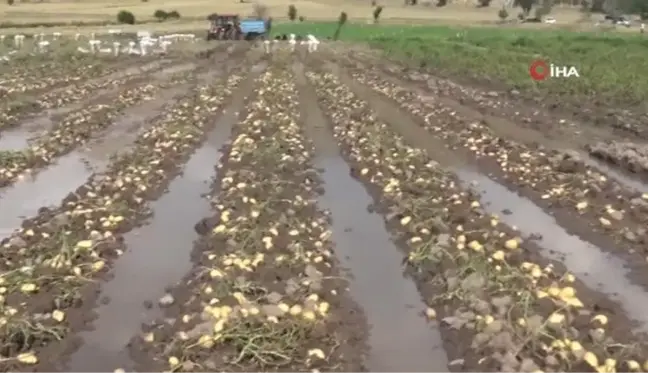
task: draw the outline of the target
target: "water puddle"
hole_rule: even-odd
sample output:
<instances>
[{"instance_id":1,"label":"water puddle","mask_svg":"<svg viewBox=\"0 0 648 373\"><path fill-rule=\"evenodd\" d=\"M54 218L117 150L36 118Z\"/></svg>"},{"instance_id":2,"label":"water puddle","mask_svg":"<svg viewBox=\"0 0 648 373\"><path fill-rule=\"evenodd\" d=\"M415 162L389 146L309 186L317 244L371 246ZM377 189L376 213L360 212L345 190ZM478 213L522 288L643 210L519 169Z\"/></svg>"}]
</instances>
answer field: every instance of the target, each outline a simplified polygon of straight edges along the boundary
<instances>
[{"instance_id":1,"label":"water puddle","mask_svg":"<svg viewBox=\"0 0 648 373\"><path fill-rule=\"evenodd\" d=\"M81 109L84 105L83 103L69 105L61 108L47 110L43 113L21 123L17 126L4 131L0 135L0 151L19 151L28 147L31 140L43 135L53 127L57 119L73 111Z\"/></svg>"},{"instance_id":2,"label":"water puddle","mask_svg":"<svg viewBox=\"0 0 648 373\"><path fill-rule=\"evenodd\" d=\"M39 208L57 204L70 193L87 180L91 173L78 153L72 153L59 159L56 164L34 175L17 182L9 188L0 193L0 237L0 241L8 237L21 226L22 222L25 218L37 215Z\"/></svg>"},{"instance_id":3,"label":"water puddle","mask_svg":"<svg viewBox=\"0 0 648 373\"><path fill-rule=\"evenodd\" d=\"M421 312L425 307L413 282L403 276L401 264L403 257L385 229L383 220L379 215L368 213L367 208L373 201L362 186L350 176L350 169L340 157L317 160L317 166L323 169L322 177L325 183L325 193L320 200L320 204L331 211L333 220L333 239L341 260L353 275L350 287L352 297L363 309L370 325L370 353L367 367L373 371L410 371L415 372L447 370L447 359L439 332L428 324Z\"/></svg>"},{"instance_id":4,"label":"water puddle","mask_svg":"<svg viewBox=\"0 0 648 373\"><path fill-rule=\"evenodd\" d=\"M0 194L0 241L21 226L22 221L27 217L35 216L40 207L57 204L68 194L84 183L91 174L103 172L109 164L110 156L120 151L124 151L133 144L143 127L144 123L152 124L152 119L163 106L170 104L168 100L181 91L182 87L170 91L140 105L127 109L121 117L110 126L111 129L86 145L83 149L78 149L62 157L54 164L32 176L18 182L9 187L5 192Z\"/></svg>"},{"instance_id":5,"label":"water puddle","mask_svg":"<svg viewBox=\"0 0 648 373\"><path fill-rule=\"evenodd\" d=\"M403 276L402 254L392 241L381 217L367 211L373 200L360 183L352 178L349 167L339 154L328 124L318 106L314 93L303 76L303 66L294 66L302 105L302 117L318 151L315 166L321 169L326 192L319 200L320 205L332 213L332 238L341 262L352 273L350 285L351 296L363 309L371 328L369 340L370 348L367 364L371 371L446 371L448 362L439 332L429 324L421 312L426 308L414 283Z\"/></svg>"},{"instance_id":6,"label":"water puddle","mask_svg":"<svg viewBox=\"0 0 648 373\"><path fill-rule=\"evenodd\" d=\"M0 151L19 151L28 147L31 139L41 136L52 128L58 118L88 105L87 101L70 104L64 107L47 110L40 114L21 123L20 125L2 132L0 135ZM130 67L121 71L116 72L103 77L89 80L97 82L118 79L133 75L142 74L159 68L163 65L157 62L137 67ZM154 77L160 78L177 73L190 70L196 66L193 64L184 64L162 69L158 72L153 73ZM110 95L116 93L120 87L108 87L100 90L94 93L92 99L101 96ZM67 87L56 89L55 91L64 91Z\"/></svg>"},{"instance_id":7,"label":"water puddle","mask_svg":"<svg viewBox=\"0 0 648 373\"><path fill-rule=\"evenodd\" d=\"M187 94L190 85L183 85L172 89L164 90L140 104L125 110L118 120L111 125L105 132L89 143L85 148L84 154L87 156L88 161L97 166L101 165L105 167L111 155L121 151L126 151L130 145L134 143L137 137L141 132L145 131L155 124L155 118L164 113L164 107L172 107L180 97Z\"/></svg>"},{"instance_id":8,"label":"water puddle","mask_svg":"<svg viewBox=\"0 0 648 373\"><path fill-rule=\"evenodd\" d=\"M84 343L71 357L70 371L114 371L117 367L132 371L133 365L126 348L135 331L140 330L141 324L162 316L161 310L156 307L145 308L142 304L162 297L166 287L176 284L191 268L190 255L193 241L198 238L194 228L195 223L208 216L211 209L209 201L203 197L209 190L214 168L221 156L220 149L230 136L231 129L238 119L238 113L244 103L245 98L251 95L254 81L253 77L247 81L217 123L215 130L211 132L205 144L195 152L185 166L182 175L171 182L168 192L153 204L153 219L149 224L126 234L124 238L129 249L117 262L112 273L114 277L108 282L102 285L101 298L109 301L97 309L98 318L93 324L94 330L81 333Z\"/></svg>"},{"instance_id":9,"label":"water puddle","mask_svg":"<svg viewBox=\"0 0 648 373\"><path fill-rule=\"evenodd\" d=\"M474 181L478 183L478 188L482 193L481 200L486 210L501 217L501 220L509 225L517 227L523 235L527 236L540 234L543 238L537 241L542 248L542 255L549 259L563 262L567 269L576 275L590 288L605 293L613 300L619 303L630 317L641 323L641 331L648 331L648 315L645 311L648 307L648 295L643 288L630 282L627 277L628 271L624 268L625 264L623 260L605 252L598 247L583 241L567 232L549 215L530 201L511 192L501 185L481 174L470 170L454 170L461 180L467 184ZM511 212L506 214L500 213L505 209Z\"/></svg>"}]
</instances>

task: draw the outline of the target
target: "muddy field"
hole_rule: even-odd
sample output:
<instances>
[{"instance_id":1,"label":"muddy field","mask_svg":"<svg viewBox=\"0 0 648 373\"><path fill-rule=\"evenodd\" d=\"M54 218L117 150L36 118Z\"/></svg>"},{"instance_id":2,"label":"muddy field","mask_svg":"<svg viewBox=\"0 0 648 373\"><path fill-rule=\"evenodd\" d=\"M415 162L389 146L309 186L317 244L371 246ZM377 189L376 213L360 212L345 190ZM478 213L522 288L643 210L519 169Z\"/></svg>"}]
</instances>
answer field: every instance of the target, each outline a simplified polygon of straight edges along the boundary
<instances>
[{"instance_id":1,"label":"muddy field","mask_svg":"<svg viewBox=\"0 0 648 373\"><path fill-rule=\"evenodd\" d=\"M0 154L0 337L1 371L457 371L648 371L648 313L648 186L642 181L648 169L647 152L638 133L600 124L590 127L574 122L563 126L549 113L528 114L503 98L443 79L399 74L399 67L371 56L325 45L312 55L279 49L266 57L261 49L240 45L216 45L212 51L193 57L78 63L60 66L46 79L26 66L1 79Z\"/></svg>"}]
</instances>

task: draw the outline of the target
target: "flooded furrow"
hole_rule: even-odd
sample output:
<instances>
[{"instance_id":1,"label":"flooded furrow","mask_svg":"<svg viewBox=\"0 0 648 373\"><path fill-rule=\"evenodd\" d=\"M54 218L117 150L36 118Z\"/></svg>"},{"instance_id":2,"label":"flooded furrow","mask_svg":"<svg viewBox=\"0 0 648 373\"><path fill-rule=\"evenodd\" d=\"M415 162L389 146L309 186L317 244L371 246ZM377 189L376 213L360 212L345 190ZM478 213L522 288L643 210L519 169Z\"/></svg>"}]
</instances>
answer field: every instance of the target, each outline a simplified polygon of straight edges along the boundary
<instances>
[{"instance_id":1,"label":"flooded furrow","mask_svg":"<svg viewBox=\"0 0 648 373\"><path fill-rule=\"evenodd\" d=\"M19 151L28 147L30 140L39 136L48 131L53 127L55 122L54 117L68 114L73 111L81 109L85 103L79 103L60 108L49 110L35 117L25 121L19 125L5 130L0 136L0 151Z\"/></svg>"},{"instance_id":2,"label":"flooded furrow","mask_svg":"<svg viewBox=\"0 0 648 373\"><path fill-rule=\"evenodd\" d=\"M527 239L534 238L542 249L541 255L551 260L563 262L566 268L577 276L590 288L601 292L620 304L628 316L641 324L639 332L648 332L648 315L645 311L648 306L648 294L643 287L633 284L628 278L628 271L625 267L625 262L594 245L571 235L550 216L528 199L519 196L493 180L473 170L453 170L467 186L476 182L481 195L482 206L490 213L497 214L504 223L518 228Z\"/></svg>"},{"instance_id":3,"label":"flooded furrow","mask_svg":"<svg viewBox=\"0 0 648 373\"><path fill-rule=\"evenodd\" d=\"M103 169L107 164L111 155L119 151L125 151L133 144L139 133L146 130L155 123L155 118L165 114L164 107L173 107L177 100L186 95L191 87L191 84L184 84L172 89L165 90L150 98L141 104L127 110L120 120L111 125L105 132L99 135L85 146L83 151L84 155L84 159L95 167L99 167Z\"/></svg>"},{"instance_id":4,"label":"flooded furrow","mask_svg":"<svg viewBox=\"0 0 648 373\"><path fill-rule=\"evenodd\" d=\"M78 102L70 103L58 108L46 109L42 112L36 115L27 118L18 125L5 129L0 135L0 151L19 151L28 147L31 140L40 136L50 130L55 124L58 118L87 106L89 106L89 102L105 97L117 94L119 90L124 88L120 85L113 85L111 86L97 90L91 96ZM141 66L130 67L124 70L99 78L88 80L83 84L96 84L117 79L121 79L132 77L136 80L136 75L142 74L150 72L153 79L163 79L167 76L189 70L196 66L193 64L184 64L172 66L165 68L159 63L151 63ZM65 91L65 87L54 91ZM158 69L160 71L152 71Z\"/></svg>"},{"instance_id":5,"label":"flooded furrow","mask_svg":"<svg viewBox=\"0 0 648 373\"><path fill-rule=\"evenodd\" d=\"M419 95L422 101L438 102L450 111L450 115L463 117L467 121L480 122L485 125L499 137L511 139L529 146L556 150L576 156L588 166L593 168L602 175L617 182L626 188L643 193L648 193L648 184L633 175L629 175L610 165L596 159L584 150L596 139L624 139L602 128L596 128L589 126L581 126L576 129L566 122L548 132L543 128L539 128L530 122L522 126L513 119L489 114L466 105L460 99L444 96L435 95L429 88L423 89L415 83L405 82L396 76L378 70L373 72L378 74L382 79L396 85L403 86ZM382 104L376 106L376 112L382 111L393 116L397 115L391 108L398 105L393 102L387 103L388 99L381 97L371 90L361 87L348 76L339 65L327 61L325 65L327 69L345 77L347 85L356 85L355 90L363 90L363 97L370 95L377 100L382 100ZM351 66L351 69L366 68L361 66ZM342 55L342 60L348 57ZM349 65L348 61L342 65Z\"/></svg>"},{"instance_id":6,"label":"flooded furrow","mask_svg":"<svg viewBox=\"0 0 648 373\"><path fill-rule=\"evenodd\" d=\"M333 240L339 259L351 274L350 290L353 298L363 309L371 328L369 341L370 347L367 365L371 371L442 371L447 369L447 359L438 330L431 327L421 312L426 308L414 283L404 276L401 264L404 258L387 231L382 217L367 210L374 201L363 186L351 176L350 168L341 156L328 124L317 103L314 93L304 77L302 65L296 65L294 69L300 94L301 114L310 138L314 141L317 152L314 164L321 170L325 191L319 201L320 205L332 213Z\"/></svg>"},{"instance_id":7,"label":"flooded furrow","mask_svg":"<svg viewBox=\"0 0 648 373\"><path fill-rule=\"evenodd\" d=\"M636 303L648 305L648 296L643 287L633 283L628 277L629 270L625 268L626 262L622 259L607 253L597 246L571 235L540 207L480 173L469 168L462 155L447 150L440 140L425 130L385 98L356 83L346 83L354 92L369 100L378 115L400 133L410 144L425 150L433 158L450 169L466 183L476 180L486 191L483 197L483 203L489 203L490 212L502 215L502 211L507 211L501 219L510 225L519 227L521 233L531 236L539 235L543 237L538 243L544 249L541 255L548 259L562 262L568 270L579 276L586 285L607 295L621 305L630 317L641 323L643 327L648 328L648 317Z\"/></svg>"},{"instance_id":8,"label":"flooded furrow","mask_svg":"<svg viewBox=\"0 0 648 373\"><path fill-rule=\"evenodd\" d=\"M93 329L82 333L83 345L71 356L70 371L112 371L118 368L133 369L133 364L128 353L127 345L133 336L133 330L139 330L142 323L150 322L162 316L161 307L170 305L175 301L170 294L164 294L166 288L177 283L191 268L191 253L193 241L199 237L195 229L195 223L209 216L210 204L204 196L210 191L210 182L215 175L212 171L222 155L220 150L230 136L232 127L237 121L246 97L251 95L254 79L250 78L234 97L232 103L225 109L205 142L191 157L184 167L182 175L174 179L169 186L168 192L154 202L152 208L153 216L150 223L124 235L125 243L129 250L120 257L112 272L112 279L102 286L100 298L106 301L96 310L98 318L93 322ZM254 75L263 69L253 69ZM150 297L159 297L156 301Z\"/></svg>"},{"instance_id":9,"label":"flooded furrow","mask_svg":"<svg viewBox=\"0 0 648 373\"><path fill-rule=\"evenodd\" d=\"M33 175L25 177L0 193L0 241L9 236L18 229L25 218L36 215L39 208L57 204L71 192L84 183L93 172L101 172L105 170L112 155L119 151L125 151L135 140L138 134L143 128L142 124L147 123L152 124L159 111L168 104L172 94L180 93L174 90L169 93L163 94L140 105L126 109L119 119L112 124L110 130L91 141L83 148L75 150L60 158L56 163ZM119 134L113 135L111 129L116 130ZM185 91L189 88L184 86Z\"/></svg>"},{"instance_id":10,"label":"flooded furrow","mask_svg":"<svg viewBox=\"0 0 648 373\"><path fill-rule=\"evenodd\" d=\"M92 173L78 153L71 153L59 159L55 164L43 171L33 176L29 176L19 181L0 193L0 242L10 236L16 229L20 228L22 221L28 217L35 216L40 208L59 203L62 199L84 182Z\"/></svg>"}]
</instances>

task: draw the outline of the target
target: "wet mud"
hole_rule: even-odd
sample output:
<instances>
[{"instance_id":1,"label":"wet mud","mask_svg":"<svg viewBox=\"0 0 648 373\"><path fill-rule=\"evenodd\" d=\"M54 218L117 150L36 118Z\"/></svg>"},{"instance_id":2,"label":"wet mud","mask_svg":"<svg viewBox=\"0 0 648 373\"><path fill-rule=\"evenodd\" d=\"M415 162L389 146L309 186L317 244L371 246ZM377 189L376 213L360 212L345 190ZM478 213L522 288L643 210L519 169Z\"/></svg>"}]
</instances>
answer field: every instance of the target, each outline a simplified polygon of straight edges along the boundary
<instances>
[{"instance_id":1,"label":"wet mud","mask_svg":"<svg viewBox=\"0 0 648 373\"><path fill-rule=\"evenodd\" d=\"M371 85L374 92L380 91L384 98L396 100L401 110L415 114L416 122L388 120L409 142L428 151L443 164L446 157L436 157L441 149L455 158L474 166L482 173L496 179L510 190L523 195L552 215L571 233L626 260L633 271L632 277L641 285L648 285L648 278L642 273L646 264L645 237L645 219L642 186L616 173L606 172L605 167L590 167L595 162L577 151L546 148L542 145L526 146L507 137L500 137L482 122L468 122L437 102L431 106L424 103L417 95L386 82L370 73L355 72L353 76L364 84ZM408 135L412 130L402 130L407 126L420 126L428 133L417 136ZM386 101L376 101L367 95L378 113ZM438 143L440 139L442 146L435 150L436 146L425 147L424 142ZM351 87L357 84L344 82ZM629 184L640 188L628 188Z\"/></svg>"},{"instance_id":2,"label":"wet mud","mask_svg":"<svg viewBox=\"0 0 648 373\"><path fill-rule=\"evenodd\" d=\"M27 176L16 183L11 187L0 192L0 237L0 241L8 237L21 226L21 222L25 219L37 215L40 208L47 207L58 203L73 190L85 182L92 172L86 165L78 153L73 153L59 159L57 163L45 170L32 176Z\"/></svg>"},{"instance_id":3,"label":"wet mud","mask_svg":"<svg viewBox=\"0 0 648 373\"><path fill-rule=\"evenodd\" d=\"M498 371L531 371L540 366L542 371L551 371L564 361L535 358L542 355L542 342L526 344L537 337L524 331L532 319L543 320L557 312L566 312L573 318L567 322L544 329L551 341L558 335L577 340L590 351L599 347L594 331L589 333L594 342L586 337L590 327L587 320L575 321L580 317L589 318L594 312L605 313L616 327L605 329L614 340L642 340L629 334L635 323L608 297L596 294L559 265L539 256L540 249L533 240L520 238L520 233L483 209L478 197L466 187L460 188L453 174L449 173L422 149L409 147L409 141L396 130L397 126L377 120L371 106L354 95L348 87L332 75L310 73L309 78L317 88L320 101L330 111L337 139L342 145L344 155L352 166L354 175L365 184L380 203L376 208L385 214L390 230L398 237L397 243L407 254L407 270L414 278L427 304L434 308L427 316L440 319L444 346L450 360L447 367L453 371L493 370ZM578 292L577 310L573 313L545 298L552 294L560 294L561 288L571 297ZM605 340L607 347L595 354L626 354L624 348L611 352L614 348ZM590 369L578 362L578 366L560 369ZM620 286L617 281L606 289L613 291ZM543 350L551 356L553 351Z\"/></svg>"},{"instance_id":4,"label":"wet mud","mask_svg":"<svg viewBox=\"0 0 648 373\"><path fill-rule=\"evenodd\" d=\"M299 63L294 69L300 92L302 119L309 136L316 144L315 167L319 169L323 182L324 193L319 199L319 205L331 212L334 247L341 263L349 271L351 297L362 307L370 327L369 338L369 352L366 363L371 372L408 371L417 372L446 370L448 364L439 332L430 326L424 316L425 305L413 282L404 276L401 264L405 258L392 241L381 217L368 211L374 201L361 184L352 178L350 168L340 154L327 121L320 110L314 93L303 75L303 66Z\"/></svg>"},{"instance_id":5,"label":"wet mud","mask_svg":"<svg viewBox=\"0 0 648 373\"><path fill-rule=\"evenodd\" d=\"M626 173L642 180L643 182L648 183L648 144L629 142L623 142L610 141L606 142L601 142L589 145L586 148L590 155L599 160L606 163L611 167L617 167ZM644 188L648 189L648 186Z\"/></svg>"},{"instance_id":6,"label":"wet mud","mask_svg":"<svg viewBox=\"0 0 648 373\"><path fill-rule=\"evenodd\" d=\"M71 357L70 369L77 371L113 370L119 368L130 370L135 368L129 345L134 331L142 325L151 323L164 315L162 309L175 303L175 298L164 290L175 285L191 268L191 253L194 240L198 238L194 223L206 217L210 211L210 204L204 195L209 191L214 169L220 158L220 149L229 137L232 126L237 120L239 111L251 88L245 85L218 119L212 118L214 129L210 132L202 146L189 158L181 174L172 181L167 192L152 204L150 222L124 235L124 243L127 250L117 261L111 274L111 280L102 285L100 298L106 300L96 310L97 318L92 324L92 329L81 333L82 345ZM264 67L252 67L258 71Z\"/></svg>"},{"instance_id":7,"label":"wet mud","mask_svg":"<svg viewBox=\"0 0 648 373\"><path fill-rule=\"evenodd\" d=\"M173 105L175 101L185 94L188 87L178 87L163 92L146 100L142 104L126 109L118 119L104 133L100 134L81 149L77 149L60 158L58 162L49 166L40 172L27 176L4 191L0 193L0 208L3 212L0 216L0 241L9 236L12 232L20 227L20 223L23 219L37 215L39 207L54 205L64 198L68 193L84 183L92 173L101 173L105 171L112 157L118 152L128 151L130 146L134 143L138 135L155 123L165 105Z\"/></svg>"},{"instance_id":8,"label":"wet mud","mask_svg":"<svg viewBox=\"0 0 648 373\"><path fill-rule=\"evenodd\" d=\"M120 257L111 274L113 278L102 286L100 297L108 302L97 308L97 318L93 323L93 330L81 334L83 346L72 355L70 365L71 371L112 371L118 368L133 370L127 347L133 333L141 324L150 322L162 315L158 307L173 304L173 296L164 293L165 287L175 285L191 267L190 255L193 241L198 237L194 229L194 222L206 217L211 208L203 195L208 192L214 166L219 160L219 150L229 136L232 124L235 119L230 117L228 121L218 121L215 129L210 133L206 142L191 157L184 167L182 174L171 182L168 192L152 204L152 217L150 223L125 235L124 242L128 250Z\"/></svg>"},{"instance_id":9,"label":"wet mud","mask_svg":"<svg viewBox=\"0 0 648 373\"><path fill-rule=\"evenodd\" d=\"M644 311L648 305L648 293L644 287L634 284L628 276L629 274L625 261L594 245L570 234L556 222L556 220L530 201L511 192L503 186L473 170L454 170L455 174L461 179L466 187L473 187L481 192L481 200L485 209L490 213L500 216L502 221L518 229L525 239L534 240L542 249L542 254L545 258L563 263L566 269L573 273L591 289L602 293L619 304L630 318L638 322L637 332L648 333L648 315Z\"/></svg>"}]
</instances>

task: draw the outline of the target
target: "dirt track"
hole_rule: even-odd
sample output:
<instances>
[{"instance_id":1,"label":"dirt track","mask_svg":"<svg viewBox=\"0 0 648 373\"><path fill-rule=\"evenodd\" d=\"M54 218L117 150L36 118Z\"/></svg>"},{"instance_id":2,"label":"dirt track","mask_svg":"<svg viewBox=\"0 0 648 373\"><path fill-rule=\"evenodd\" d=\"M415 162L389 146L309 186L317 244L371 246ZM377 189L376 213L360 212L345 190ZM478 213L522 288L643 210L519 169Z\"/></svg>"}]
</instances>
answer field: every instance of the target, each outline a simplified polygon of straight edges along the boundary
<instances>
[{"instance_id":1,"label":"dirt track","mask_svg":"<svg viewBox=\"0 0 648 373\"><path fill-rule=\"evenodd\" d=\"M45 102L28 109L41 123L17 113L0 128L0 238L3 248L0 265L1 371L76 371L308 371L648 371L644 332L647 328L648 184L589 156L613 152L600 144L626 140L638 149L635 136L602 126L590 128L574 123L564 129L547 113L528 120L511 115L512 102L483 103L493 95L432 77L403 81L394 66L370 56L324 46L315 56L278 50L269 58L244 45L220 45L208 58L172 59L132 76L124 76L121 65L65 88L79 93L55 105Z\"/></svg>"}]
</instances>

